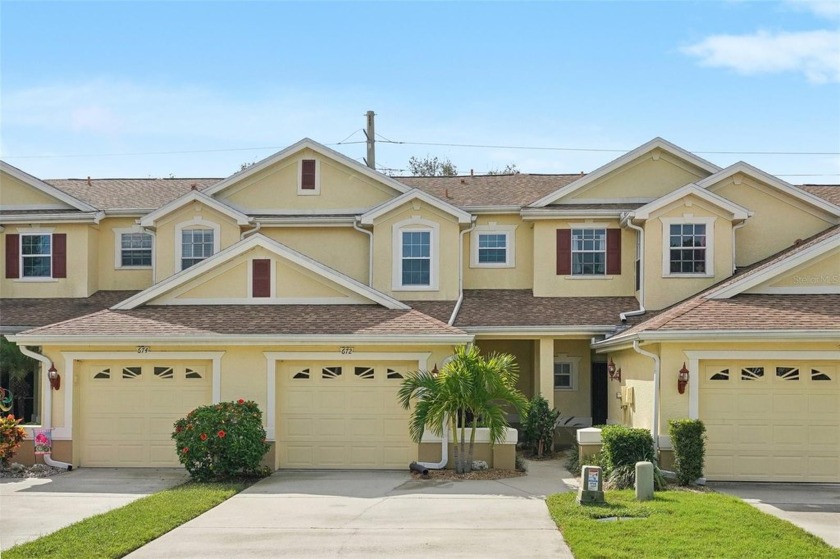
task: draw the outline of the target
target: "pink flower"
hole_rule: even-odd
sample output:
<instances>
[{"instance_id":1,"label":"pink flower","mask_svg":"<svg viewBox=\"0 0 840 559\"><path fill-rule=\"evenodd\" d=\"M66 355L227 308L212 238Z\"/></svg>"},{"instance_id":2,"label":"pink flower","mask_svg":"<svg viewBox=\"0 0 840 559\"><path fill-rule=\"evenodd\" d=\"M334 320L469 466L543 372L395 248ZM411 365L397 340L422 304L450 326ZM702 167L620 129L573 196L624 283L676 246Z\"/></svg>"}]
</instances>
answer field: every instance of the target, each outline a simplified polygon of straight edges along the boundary
<instances>
[{"instance_id":1,"label":"pink flower","mask_svg":"<svg viewBox=\"0 0 840 559\"><path fill-rule=\"evenodd\" d=\"M189 451L188 447L184 447L181 452L185 454L189 452Z\"/></svg>"},{"instance_id":2,"label":"pink flower","mask_svg":"<svg viewBox=\"0 0 840 559\"><path fill-rule=\"evenodd\" d=\"M207 438L208 438L206 433L202 433L200 436L200 439L203 441L207 440Z\"/></svg>"},{"instance_id":3,"label":"pink flower","mask_svg":"<svg viewBox=\"0 0 840 559\"><path fill-rule=\"evenodd\" d=\"M245 400L240 398L237 402L239 405L240 403L240 405L245 403Z\"/></svg>"},{"instance_id":4,"label":"pink flower","mask_svg":"<svg viewBox=\"0 0 840 559\"><path fill-rule=\"evenodd\" d=\"M226 436L226 432L223 430L219 430L217 434L219 438L223 438Z\"/></svg>"}]
</instances>

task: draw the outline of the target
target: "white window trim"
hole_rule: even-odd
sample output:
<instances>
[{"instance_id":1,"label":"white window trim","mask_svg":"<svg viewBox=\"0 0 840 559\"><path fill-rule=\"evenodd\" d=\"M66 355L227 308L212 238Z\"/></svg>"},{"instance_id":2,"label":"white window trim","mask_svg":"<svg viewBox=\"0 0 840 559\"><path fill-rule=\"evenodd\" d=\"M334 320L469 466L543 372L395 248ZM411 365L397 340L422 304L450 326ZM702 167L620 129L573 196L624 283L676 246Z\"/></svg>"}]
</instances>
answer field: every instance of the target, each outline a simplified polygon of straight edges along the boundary
<instances>
[{"instance_id":1,"label":"white window trim","mask_svg":"<svg viewBox=\"0 0 840 559\"><path fill-rule=\"evenodd\" d=\"M560 387L554 386L554 390L563 392L578 391L579 385L579 368L581 357L572 357L565 354L556 354L554 361L554 365L561 364L569 364L571 372L571 387ZM554 384L554 367L552 367L552 384Z\"/></svg>"},{"instance_id":2,"label":"white window trim","mask_svg":"<svg viewBox=\"0 0 840 559\"><path fill-rule=\"evenodd\" d=\"M135 270L152 269L155 259L155 236L153 232L145 230L142 226L138 226L123 228L117 228L113 229L115 237L115 269ZM146 266L124 266L121 264L122 260L122 253L121 238L123 234L131 234L133 233L143 233L151 235L152 239L151 256L152 265Z\"/></svg>"},{"instance_id":3,"label":"white window trim","mask_svg":"<svg viewBox=\"0 0 840 559\"><path fill-rule=\"evenodd\" d=\"M320 180L321 176L320 169L320 160L316 158L305 157L298 160L297 171L297 195L308 196L320 195ZM315 188L311 190L305 189L302 188L302 166L304 160L315 160Z\"/></svg>"},{"instance_id":4,"label":"white window trim","mask_svg":"<svg viewBox=\"0 0 840 559\"><path fill-rule=\"evenodd\" d=\"M570 265L572 273L574 270L574 231L582 229L597 230L604 230L604 274L577 274L571 273L565 279L612 279L613 275L608 275L607 270L608 246L607 233L609 228L607 224L603 223L574 223L569 226L570 234L570 257L571 261Z\"/></svg>"},{"instance_id":5,"label":"white window trim","mask_svg":"<svg viewBox=\"0 0 840 559\"><path fill-rule=\"evenodd\" d=\"M214 232L213 245L213 254L220 252L220 238L221 226L217 223L206 220L200 216L196 216L191 220L179 223L175 227L175 269L182 272L182 231L190 229L212 229Z\"/></svg>"},{"instance_id":6,"label":"white window trim","mask_svg":"<svg viewBox=\"0 0 840 559\"><path fill-rule=\"evenodd\" d=\"M392 227L392 291L437 291L439 287L439 224L416 216L396 223ZM430 232L430 284L426 286L414 285L402 285L402 236L402 232Z\"/></svg>"},{"instance_id":7,"label":"white window trim","mask_svg":"<svg viewBox=\"0 0 840 559\"><path fill-rule=\"evenodd\" d=\"M682 217L676 218L660 218L662 225L662 278L697 278L714 277L714 246L715 242L714 235L715 232L714 225L717 218L713 217L695 217L690 214L686 214ZM706 273L670 273L670 225L703 224L706 226Z\"/></svg>"},{"instance_id":8,"label":"white window trim","mask_svg":"<svg viewBox=\"0 0 840 559\"><path fill-rule=\"evenodd\" d=\"M255 303L266 302L276 302L277 296L276 289L277 285L276 262L275 258L269 258L261 257L259 258L249 258L247 268L247 298L250 300L254 300ZM270 260L270 297L261 297L255 298L253 294L253 264L254 260L263 260L266 259Z\"/></svg>"},{"instance_id":9,"label":"white window trim","mask_svg":"<svg viewBox=\"0 0 840 559\"><path fill-rule=\"evenodd\" d=\"M12 281L27 283L52 282L56 282L59 280L53 277L54 255L53 256L54 246L52 236L56 228L28 227L19 227L15 229L19 236L18 243L19 277ZM29 235L50 235L50 275L41 277L26 277L23 275L24 271L23 258L24 260L23 249L23 237Z\"/></svg>"},{"instance_id":10,"label":"white window trim","mask_svg":"<svg viewBox=\"0 0 840 559\"><path fill-rule=\"evenodd\" d=\"M470 235L471 243L471 253L470 268L511 268L515 267L515 231L518 225L499 225L492 222L486 225L479 225L474 228ZM506 238L506 262L484 263L479 262L479 236L487 234L504 235Z\"/></svg>"}]
</instances>

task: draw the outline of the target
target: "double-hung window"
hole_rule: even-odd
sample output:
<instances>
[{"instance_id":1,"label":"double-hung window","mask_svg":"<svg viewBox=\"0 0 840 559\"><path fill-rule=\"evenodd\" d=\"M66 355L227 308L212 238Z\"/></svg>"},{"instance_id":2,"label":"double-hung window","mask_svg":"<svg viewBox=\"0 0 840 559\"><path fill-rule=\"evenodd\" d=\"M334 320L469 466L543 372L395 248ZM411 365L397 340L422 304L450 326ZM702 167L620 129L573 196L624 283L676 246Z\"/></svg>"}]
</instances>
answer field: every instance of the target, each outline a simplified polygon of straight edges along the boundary
<instances>
[{"instance_id":1,"label":"double-hung window","mask_svg":"<svg viewBox=\"0 0 840 559\"><path fill-rule=\"evenodd\" d=\"M52 277L52 234L22 234L20 238L21 246L21 261L22 277L27 278L47 278Z\"/></svg>"},{"instance_id":2,"label":"double-hung window","mask_svg":"<svg viewBox=\"0 0 840 559\"><path fill-rule=\"evenodd\" d=\"M181 270L186 269L213 255L214 251L214 229L185 229L181 231Z\"/></svg>"},{"instance_id":3,"label":"double-hung window","mask_svg":"<svg viewBox=\"0 0 840 559\"><path fill-rule=\"evenodd\" d=\"M431 286L431 231L401 231L402 252L401 259L401 282L403 286Z\"/></svg>"},{"instance_id":4,"label":"double-hung window","mask_svg":"<svg viewBox=\"0 0 840 559\"><path fill-rule=\"evenodd\" d=\"M150 267L152 264L152 235L141 232L120 233L120 267Z\"/></svg>"},{"instance_id":5,"label":"double-hung window","mask_svg":"<svg viewBox=\"0 0 840 559\"><path fill-rule=\"evenodd\" d=\"M508 250L507 244L508 236L504 233L484 233L478 235L478 252L477 259L479 264L502 264L506 263Z\"/></svg>"},{"instance_id":6,"label":"double-hung window","mask_svg":"<svg viewBox=\"0 0 840 559\"><path fill-rule=\"evenodd\" d=\"M606 229L573 229L571 253L572 259L572 275L602 275L606 274L607 238Z\"/></svg>"},{"instance_id":7,"label":"double-hung window","mask_svg":"<svg viewBox=\"0 0 840 559\"><path fill-rule=\"evenodd\" d=\"M696 223L685 223L681 224L669 224L669 271L673 274L706 274L707 270L707 229L706 224Z\"/></svg>"}]
</instances>

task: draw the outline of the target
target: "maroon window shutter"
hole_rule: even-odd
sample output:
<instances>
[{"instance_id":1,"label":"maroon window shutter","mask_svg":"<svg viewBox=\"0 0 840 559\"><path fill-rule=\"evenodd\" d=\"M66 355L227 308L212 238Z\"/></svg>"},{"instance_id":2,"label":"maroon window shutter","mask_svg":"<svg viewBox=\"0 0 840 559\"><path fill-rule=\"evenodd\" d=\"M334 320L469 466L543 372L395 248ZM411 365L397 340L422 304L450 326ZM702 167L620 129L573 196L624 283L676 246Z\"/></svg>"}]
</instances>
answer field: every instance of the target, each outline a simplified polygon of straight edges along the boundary
<instances>
[{"instance_id":1,"label":"maroon window shutter","mask_svg":"<svg viewBox=\"0 0 840 559\"><path fill-rule=\"evenodd\" d=\"M301 189L308 190L315 190L316 186L316 164L315 160L303 160L302 163L301 174Z\"/></svg>"},{"instance_id":2,"label":"maroon window shutter","mask_svg":"<svg viewBox=\"0 0 840 559\"><path fill-rule=\"evenodd\" d=\"M66 267L67 262L66 251L66 234L53 234L52 237L53 249L52 253L53 261L53 269L52 278L66 278Z\"/></svg>"},{"instance_id":3,"label":"maroon window shutter","mask_svg":"<svg viewBox=\"0 0 840 559\"><path fill-rule=\"evenodd\" d=\"M5 249L6 253L5 264L5 278L20 278L20 268L19 264L20 248L20 243L19 234L7 234L5 237Z\"/></svg>"},{"instance_id":4,"label":"maroon window shutter","mask_svg":"<svg viewBox=\"0 0 840 559\"><path fill-rule=\"evenodd\" d=\"M557 258L556 267L556 271L557 275L571 275L571 229L557 229L557 239L556 254Z\"/></svg>"},{"instance_id":5,"label":"maroon window shutter","mask_svg":"<svg viewBox=\"0 0 840 559\"><path fill-rule=\"evenodd\" d=\"M270 297L271 289L271 282L270 259L254 259L252 264L253 268L252 273L252 297Z\"/></svg>"},{"instance_id":6,"label":"maroon window shutter","mask_svg":"<svg viewBox=\"0 0 840 559\"><path fill-rule=\"evenodd\" d=\"M607 229L607 246L606 269L606 273L609 275L617 275L621 274L621 229Z\"/></svg>"}]
</instances>

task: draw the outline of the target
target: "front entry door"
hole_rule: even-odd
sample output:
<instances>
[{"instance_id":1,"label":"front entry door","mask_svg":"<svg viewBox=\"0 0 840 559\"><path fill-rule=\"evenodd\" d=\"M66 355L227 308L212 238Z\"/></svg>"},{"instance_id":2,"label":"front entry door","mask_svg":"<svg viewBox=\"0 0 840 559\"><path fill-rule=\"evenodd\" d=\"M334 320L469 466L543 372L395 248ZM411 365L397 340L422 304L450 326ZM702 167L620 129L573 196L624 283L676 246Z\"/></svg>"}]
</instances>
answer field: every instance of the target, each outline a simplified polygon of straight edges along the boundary
<instances>
[{"instance_id":1,"label":"front entry door","mask_svg":"<svg viewBox=\"0 0 840 559\"><path fill-rule=\"evenodd\" d=\"M603 362L593 362L591 375L591 404L593 425L606 425L608 404L608 384L607 363Z\"/></svg>"}]
</instances>

